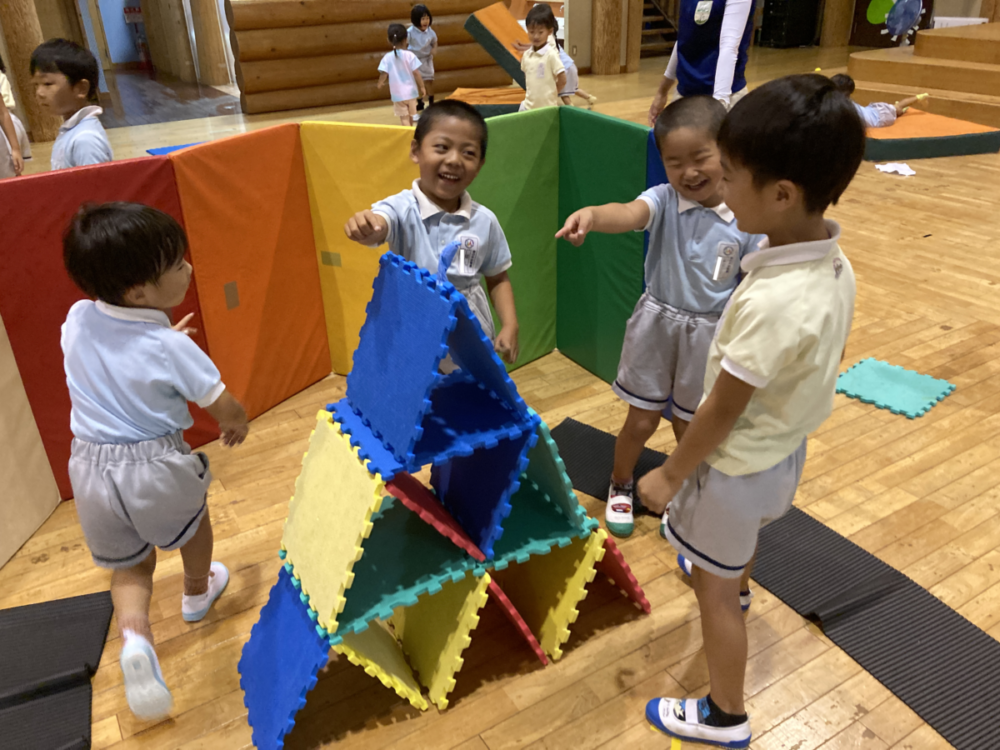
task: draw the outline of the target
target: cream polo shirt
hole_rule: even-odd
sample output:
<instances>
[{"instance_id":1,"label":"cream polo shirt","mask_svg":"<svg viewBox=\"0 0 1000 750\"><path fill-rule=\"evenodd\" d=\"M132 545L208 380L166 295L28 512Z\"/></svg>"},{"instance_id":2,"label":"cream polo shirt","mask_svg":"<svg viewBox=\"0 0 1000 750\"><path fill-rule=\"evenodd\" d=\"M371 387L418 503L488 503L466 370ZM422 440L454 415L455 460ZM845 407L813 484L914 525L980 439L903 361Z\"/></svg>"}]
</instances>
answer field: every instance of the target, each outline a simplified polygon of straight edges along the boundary
<instances>
[{"instance_id":1,"label":"cream polo shirt","mask_svg":"<svg viewBox=\"0 0 1000 750\"><path fill-rule=\"evenodd\" d=\"M730 299L711 345L703 392L709 395L722 369L757 389L726 440L706 459L711 466L727 475L741 475L765 471L793 453L808 434L820 426L831 413L840 362L852 323L856 288L852 267L837 245L841 230L834 221L826 221L830 239L771 248L763 241L761 249L742 258L741 266L746 275Z\"/></svg>"},{"instance_id":2,"label":"cream polo shirt","mask_svg":"<svg viewBox=\"0 0 1000 750\"><path fill-rule=\"evenodd\" d=\"M539 50L530 49L523 53L520 66L525 75L525 109L529 110L549 106L559 106L560 100L556 77L566 69L558 53L558 49L551 36L549 42Z\"/></svg>"}]
</instances>

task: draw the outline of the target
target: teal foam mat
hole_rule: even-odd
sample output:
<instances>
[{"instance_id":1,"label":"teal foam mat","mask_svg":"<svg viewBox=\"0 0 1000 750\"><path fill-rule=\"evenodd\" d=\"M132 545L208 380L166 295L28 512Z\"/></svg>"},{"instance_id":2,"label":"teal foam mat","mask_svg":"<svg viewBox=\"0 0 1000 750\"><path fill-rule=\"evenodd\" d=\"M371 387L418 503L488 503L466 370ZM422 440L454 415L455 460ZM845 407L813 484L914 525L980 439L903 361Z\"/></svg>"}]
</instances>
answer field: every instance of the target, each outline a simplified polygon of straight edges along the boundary
<instances>
[{"instance_id":1,"label":"teal foam mat","mask_svg":"<svg viewBox=\"0 0 1000 750\"><path fill-rule=\"evenodd\" d=\"M872 358L868 358L859 362L839 376L836 391L861 401L912 419L923 415L955 389L954 384Z\"/></svg>"}]
</instances>

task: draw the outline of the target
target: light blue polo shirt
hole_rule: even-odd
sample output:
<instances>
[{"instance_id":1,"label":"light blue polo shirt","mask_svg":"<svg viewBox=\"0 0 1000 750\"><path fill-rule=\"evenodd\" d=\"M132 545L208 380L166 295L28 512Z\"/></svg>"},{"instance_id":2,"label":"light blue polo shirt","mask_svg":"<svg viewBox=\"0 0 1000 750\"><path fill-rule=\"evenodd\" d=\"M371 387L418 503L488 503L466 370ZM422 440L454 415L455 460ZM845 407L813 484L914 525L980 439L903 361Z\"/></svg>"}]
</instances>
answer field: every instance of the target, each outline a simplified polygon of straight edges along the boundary
<instances>
[{"instance_id":1,"label":"light blue polo shirt","mask_svg":"<svg viewBox=\"0 0 1000 750\"><path fill-rule=\"evenodd\" d=\"M64 354L64 365L72 403L71 428L75 438L92 443L134 443L170 435L193 425L187 402L192 401L202 407L211 406L225 390L218 370L208 356L186 334L172 330L167 315L159 310L113 306L101 301L84 300L72 305L62 329L61 343Z\"/></svg>"},{"instance_id":2,"label":"light blue polo shirt","mask_svg":"<svg viewBox=\"0 0 1000 750\"><path fill-rule=\"evenodd\" d=\"M109 162L113 160L113 150L98 116L104 111L98 106L87 106L78 111L61 126L51 152L51 169L55 170Z\"/></svg>"},{"instance_id":3,"label":"light blue polo shirt","mask_svg":"<svg viewBox=\"0 0 1000 750\"><path fill-rule=\"evenodd\" d=\"M649 293L657 299L678 309L701 314L721 314L740 279L740 259L756 249L763 236L747 234L739 230L733 213L724 203L710 209L682 198L668 183L649 188L638 197L650 207L650 218L644 230L649 232L649 248L645 263L645 282Z\"/></svg>"},{"instance_id":4,"label":"light blue polo shirt","mask_svg":"<svg viewBox=\"0 0 1000 750\"><path fill-rule=\"evenodd\" d=\"M433 46L437 39L436 33L432 27L428 27L427 31L423 31L417 26L411 25L408 29L408 43L409 50L415 54L421 61L426 63L431 58Z\"/></svg>"}]
</instances>

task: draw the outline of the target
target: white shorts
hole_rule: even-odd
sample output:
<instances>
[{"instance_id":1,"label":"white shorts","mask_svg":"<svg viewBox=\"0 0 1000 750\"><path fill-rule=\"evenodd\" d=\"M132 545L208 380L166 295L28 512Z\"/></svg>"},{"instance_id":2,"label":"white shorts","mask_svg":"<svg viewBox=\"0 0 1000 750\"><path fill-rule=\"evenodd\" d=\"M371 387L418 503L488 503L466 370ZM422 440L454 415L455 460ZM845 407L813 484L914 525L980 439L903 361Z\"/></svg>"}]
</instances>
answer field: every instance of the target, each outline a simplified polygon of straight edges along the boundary
<instances>
[{"instance_id":1,"label":"white shorts","mask_svg":"<svg viewBox=\"0 0 1000 750\"><path fill-rule=\"evenodd\" d=\"M682 486L670 504L666 527L667 540L697 567L722 578L738 578L754 556L759 529L780 517L791 508L802 473L806 457L806 442L805 438L796 451L771 468L758 473L736 476L726 475L703 462Z\"/></svg>"},{"instance_id":2,"label":"white shorts","mask_svg":"<svg viewBox=\"0 0 1000 750\"><path fill-rule=\"evenodd\" d=\"M719 319L719 315L705 315L679 310L655 298L647 292L641 296L627 325L618 372L612 388L624 401L640 409L662 411L669 406L675 416L689 422L701 401L709 348Z\"/></svg>"},{"instance_id":3,"label":"white shorts","mask_svg":"<svg viewBox=\"0 0 1000 750\"><path fill-rule=\"evenodd\" d=\"M94 561L100 567L116 569L133 567L143 561L156 547L166 550L179 549L194 536L207 509L207 491L212 478L207 457L202 452L192 453L179 431L172 435L138 443L116 444L97 444L74 439L72 444L69 472L79 519Z\"/></svg>"},{"instance_id":4,"label":"white shorts","mask_svg":"<svg viewBox=\"0 0 1000 750\"><path fill-rule=\"evenodd\" d=\"M393 101L393 108L394 114L398 117L412 116L416 114L416 99L397 102Z\"/></svg>"}]
</instances>

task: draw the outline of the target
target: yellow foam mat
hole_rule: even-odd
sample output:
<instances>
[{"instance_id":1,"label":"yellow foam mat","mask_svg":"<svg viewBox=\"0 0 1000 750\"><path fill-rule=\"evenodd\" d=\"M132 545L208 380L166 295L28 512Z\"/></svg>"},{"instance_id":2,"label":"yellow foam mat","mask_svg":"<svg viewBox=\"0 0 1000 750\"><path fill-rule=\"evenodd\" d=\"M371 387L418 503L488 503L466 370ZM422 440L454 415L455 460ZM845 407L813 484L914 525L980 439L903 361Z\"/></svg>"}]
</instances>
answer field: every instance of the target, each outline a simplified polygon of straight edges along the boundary
<instances>
[{"instance_id":1,"label":"yellow foam mat","mask_svg":"<svg viewBox=\"0 0 1000 750\"><path fill-rule=\"evenodd\" d=\"M397 611L392 620L397 635L421 684L428 688L430 700L441 710L447 709L448 696L455 686L455 676L463 665L462 654L471 642L471 632L479 625L479 612L488 600L487 588L492 580L487 573L478 578L470 570L464 579L448 583L436 594L423 596L415 605Z\"/></svg>"},{"instance_id":2,"label":"yellow foam mat","mask_svg":"<svg viewBox=\"0 0 1000 750\"><path fill-rule=\"evenodd\" d=\"M336 619L345 604L345 593L353 581L353 567L362 554L362 545L372 529L371 515L379 510L385 491L384 483L379 475L370 474L346 436L326 411L320 411L295 487L284 529L282 547L297 579L301 582L303 592L309 596L309 606L317 612L319 624L332 633L336 630Z\"/></svg>"},{"instance_id":3,"label":"yellow foam mat","mask_svg":"<svg viewBox=\"0 0 1000 750\"><path fill-rule=\"evenodd\" d=\"M414 129L398 126L363 125L348 123L304 122L300 130L329 343L332 369L341 375L349 372L372 291L372 283L378 271L378 259L389 247L367 248L347 239L344 225L355 212L371 208L371 204L409 188L420 173L409 157Z\"/></svg>"},{"instance_id":4,"label":"yellow foam mat","mask_svg":"<svg viewBox=\"0 0 1000 750\"><path fill-rule=\"evenodd\" d=\"M502 587L536 636L544 652L555 661L562 656L561 648L569 638L569 628L578 618L578 605L587 595L586 587L595 577L595 565L603 559L606 531L598 529L584 539L576 539L566 547L554 549L546 555L534 556L523 563L510 566L503 576Z\"/></svg>"},{"instance_id":5,"label":"yellow foam mat","mask_svg":"<svg viewBox=\"0 0 1000 750\"><path fill-rule=\"evenodd\" d=\"M337 653L345 655L351 663L362 667L366 673L380 680L385 686L390 688L416 708L422 711L427 710L429 705L406 660L398 641L380 622L375 621L365 631L348 635L334 649Z\"/></svg>"}]
</instances>

